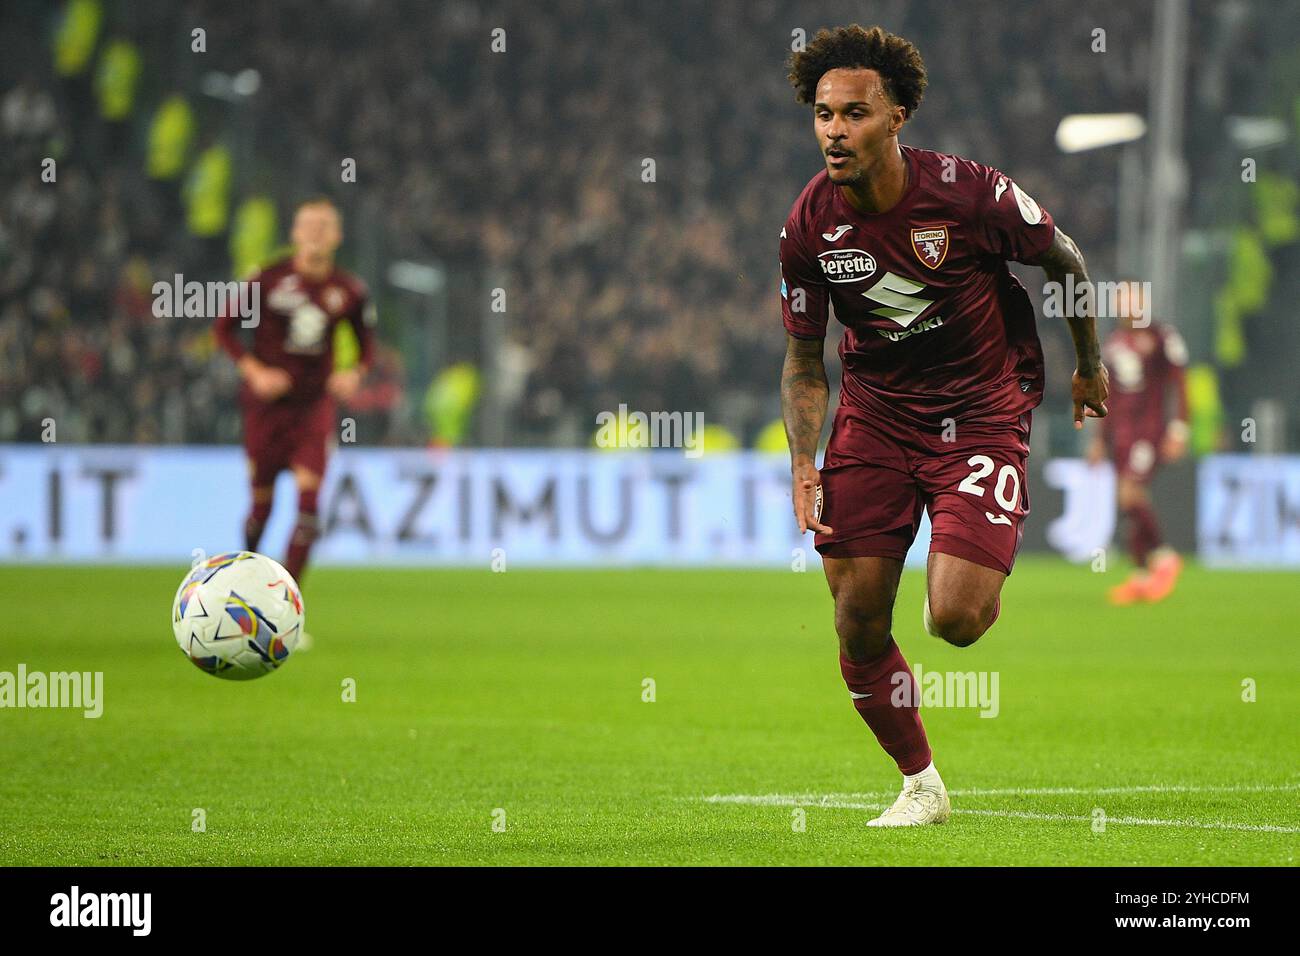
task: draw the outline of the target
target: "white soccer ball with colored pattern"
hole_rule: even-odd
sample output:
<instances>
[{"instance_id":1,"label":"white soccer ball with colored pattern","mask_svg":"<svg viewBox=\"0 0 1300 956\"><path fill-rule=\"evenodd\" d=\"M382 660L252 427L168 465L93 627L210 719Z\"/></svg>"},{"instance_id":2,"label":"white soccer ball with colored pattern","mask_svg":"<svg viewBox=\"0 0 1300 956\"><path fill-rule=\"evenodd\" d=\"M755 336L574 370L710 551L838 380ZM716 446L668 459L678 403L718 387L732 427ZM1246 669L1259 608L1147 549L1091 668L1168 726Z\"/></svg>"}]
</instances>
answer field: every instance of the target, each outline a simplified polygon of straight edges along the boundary
<instances>
[{"instance_id":1,"label":"white soccer ball with colored pattern","mask_svg":"<svg viewBox=\"0 0 1300 956\"><path fill-rule=\"evenodd\" d=\"M172 613L174 635L181 650L198 668L221 679L252 680L278 669L301 643L305 618L304 606L298 585L280 563L256 552L242 551L221 554L199 562L187 573L175 596Z\"/></svg>"}]
</instances>

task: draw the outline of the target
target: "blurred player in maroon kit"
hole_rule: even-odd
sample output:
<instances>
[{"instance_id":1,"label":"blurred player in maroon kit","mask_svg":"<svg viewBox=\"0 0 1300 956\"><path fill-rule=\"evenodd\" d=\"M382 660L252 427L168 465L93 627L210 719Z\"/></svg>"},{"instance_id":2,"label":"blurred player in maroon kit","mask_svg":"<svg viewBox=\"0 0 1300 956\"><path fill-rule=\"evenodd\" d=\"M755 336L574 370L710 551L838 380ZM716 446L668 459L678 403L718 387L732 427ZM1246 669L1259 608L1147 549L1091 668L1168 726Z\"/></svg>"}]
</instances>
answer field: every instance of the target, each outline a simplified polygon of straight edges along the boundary
<instances>
[{"instance_id":1,"label":"blurred player in maroon kit","mask_svg":"<svg viewBox=\"0 0 1300 956\"><path fill-rule=\"evenodd\" d=\"M1130 553L1137 568L1128 580L1110 590L1110 601L1119 605L1161 600L1171 594L1182 568L1181 558L1164 543L1150 498L1149 485L1159 464L1176 460L1185 454L1189 432L1185 380L1187 349L1179 333L1169 325L1149 322L1149 311L1142 302L1143 288L1137 281L1120 286L1118 328L1105 340L1103 356L1112 374L1111 416L1090 442L1088 457L1096 465L1110 452L1117 475L1117 504L1128 525Z\"/></svg>"},{"instance_id":2,"label":"blurred player in maroon kit","mask_svg":"<svg viewBox=\"0 0 1300 956\"><path fill-rule=\"evenodd\" d=\"M944 822L951 809L920 719L915 680L892 635L892 611L903 562L926 508L933 525L923 619L927 631L958 647L970 646L994 623L1000 611L1000 590L1013 565L1029 506L1025 483L1031 410L1041 401L1044 372L1032 304L1005 260L1038 264L1053 282L1088 281L1083 256L1044 210L1003 173L961 158L899 145L898 132L919 106L926 86L925 68L917 49L902 37L856 25L823 32L791 59L790 79L800 101L813 107L814 131L826 164L798 197L780 234L781 290L787 349L782 378L782 405L792 459L792 499L800 532L812 528L834 601L841 671L857 710L904 775L902 794L870 826L907 826ZM1107 377L1090 312L1068 318L1077 358L1072 389L1075 423L1106 415ZM831 305L846 330L840 347L844 381L821 471L814 461L830 398L822 348ZM915 692L897 695L902 680Z\"/></svg>"},{"instance_id":3,"label":"blurred player in maroon kit","mask_svg":"<svg viewBox=\"0 0 1300 956\"><path fill-rule=\"evenodd\" d=\"M253 331L251 349L240 342L237 310L229 309L216 319L217 340L236 362L242 377L240 400L244 421L244 443L251 475L252 505L245 526L245 548L256 551L270 513L276 476L285 468L292 470L298 494L298 513L284 566L300 584L310 550L319 533L318 494L337 422L335 400L347 401L357 390L364 370L372 360L374 313L364 282L334 264L334 255L342 240L341 215L330 200L318 197L298 206L291 233L293 254L250 277L259 284L260 320ZM358 368L335 371L333 345L336 326L345 320L352 326L362 351Z\"/></svg>"}]
</instances>

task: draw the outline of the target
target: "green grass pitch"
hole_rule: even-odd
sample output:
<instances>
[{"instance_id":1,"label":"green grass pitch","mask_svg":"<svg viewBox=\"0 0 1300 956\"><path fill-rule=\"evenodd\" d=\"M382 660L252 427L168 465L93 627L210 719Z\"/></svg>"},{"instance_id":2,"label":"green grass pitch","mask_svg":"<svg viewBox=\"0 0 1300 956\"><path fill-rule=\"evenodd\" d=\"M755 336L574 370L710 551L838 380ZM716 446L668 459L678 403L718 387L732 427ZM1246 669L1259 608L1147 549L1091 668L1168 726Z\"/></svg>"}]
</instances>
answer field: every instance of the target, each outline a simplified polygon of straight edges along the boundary
<instances>
[{"instance_id":1,"label":"green grass pitch","mask_svg":"<svg viewBox=\"0 0 1300 956\"><path fill-rule=\"evenodd\" d=\"M1162 605L1112 609L1103 590L1119 578L1045 559L1023 559L1005 589L1002 619L974 648L953 649L921 632L922 573L905 573L894 628L907 660L926 669L998 672L1001 710L993 720L970 708L928 708L922 712L955 812L946 826L879 832L863 825L898 790L898 774L853 710L838 671L829 597L820 573L717 571L476 571L315 569L307 583L308 626L316 645L259 682L229 683L204 675L181 656L170 634L168 607L183 569L0 568L0 670L104 671L104 714L96 721L69 710L0 709L0 864L405 864L1296 865L1300 840L1300 664L1296 575L1188 570L1176 595ZM355 680L356 702L342 701L344 679ZM192 832L195 808L205 812L206 832ZM655 701L642 702L644 679L655 680ZM1257 700L1242 700L1248 678Z\"/></svg>"}]
</instances>

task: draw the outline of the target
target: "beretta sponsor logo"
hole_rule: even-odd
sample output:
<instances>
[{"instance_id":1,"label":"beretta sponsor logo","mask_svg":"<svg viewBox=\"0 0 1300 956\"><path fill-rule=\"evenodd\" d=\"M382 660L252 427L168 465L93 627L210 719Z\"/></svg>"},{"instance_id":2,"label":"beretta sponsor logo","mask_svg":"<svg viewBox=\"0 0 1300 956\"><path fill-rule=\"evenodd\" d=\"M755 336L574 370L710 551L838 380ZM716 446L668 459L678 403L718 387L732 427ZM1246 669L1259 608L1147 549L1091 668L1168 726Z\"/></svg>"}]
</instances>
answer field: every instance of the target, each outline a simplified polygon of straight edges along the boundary
<instances>
[{"instance_id":1,"label":"beretta sponsor logo","mask_svg":"<svg viewBox=\"0 0 1300 956\"><path fill-rule=\"evenodd\" d=\"M818 257L828 281L838 283L854 282L867 278L875 272L877 267L874 257L865 251L853 249L832 250L821 253Z\"/></svg>"}]
</instances>

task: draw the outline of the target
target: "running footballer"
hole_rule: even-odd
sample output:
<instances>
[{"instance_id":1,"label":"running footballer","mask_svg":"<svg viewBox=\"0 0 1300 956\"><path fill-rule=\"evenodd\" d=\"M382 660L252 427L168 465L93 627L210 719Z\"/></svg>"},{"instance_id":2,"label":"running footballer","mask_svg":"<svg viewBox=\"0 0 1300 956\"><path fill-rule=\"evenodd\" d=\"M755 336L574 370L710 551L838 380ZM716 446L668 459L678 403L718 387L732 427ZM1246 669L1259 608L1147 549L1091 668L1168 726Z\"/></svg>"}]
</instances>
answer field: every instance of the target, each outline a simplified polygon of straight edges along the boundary
<instances>
[{"instance_id":1,"label":"running footballer","mask_svg":"<svg viewBox=\"0 0 1300 956\"><path fill-rule=\"evenodd\" d=\"M1109 451L1117 477L1117 505L1128 526L1128 542L1135 569L1130 578L1109 591L1110 602L1119 605L1161 601L1173 591L1182 568L1182 559L1163 539L1150 491L1150 483L1160 466L1184 456L1189 435L1186 381L1187 348L1179 332L1170 324L1150 321L1141 282L1131 281L1120 285L1118 324L1103 344L1102 356L1115 373L1115 389L1110 398L1112 416L1094 434L1088 450L1089 461L1099 463Z\"/></svg>"},{"instance_id":2,"label":"running footballer","mask_svg":"<svg viewBox=\"0 0 1300 956\"><path fill-rule=\"evenodd\" d=\"M1029 507L1025 476L1031 415L1043 396L1043 362L1030 298L1005 264L1009 260L1039 265L1051 281L1088 281L1083 256L1050 215L1003 173L973 161L899 144L899 133L920 105L927 84L923 59L910 41L876 27L851 26L821 31L806 49L791 56L789 77L798 101L812 106L814 131L825 163L796 199L780 237L782 313L788 340L780 390L792 461L792 502L800 531L813 530L834 602L842 671L855 707L905 777L899 799L868 825L889 827L941 823L950 816L949 798L936 768L918 710L919 694L896 695L897 676L916 683L892 636L892 612L903 560L927 508L932 528L923 621L928 632L960 648L974 644L999 616L1001 587L1012 570ZM1101 360L1093 316L1085 313L1068 319L1077 357L1072 390L1075 424L1105 415L1109 376ZM822 347L831 305L846 330L840 348L844 376L822 468L814 461L830 398Z\"/></svg>"},{"instance_id":3,"label":"running footballer","mask_svg":"<svg viewBox=\"0 0 1300 956\"><path fill-rule=\"evenodd\" d=\"M293 254L253 275L259 290L260 319L247 346L240 339L235 310L225 309L215 324L216 339L237 364L242 379L240 399L251 488L251 503L244 530L246 550L256 551L271 511L275 481L280 471L291 470L297 491L297 515L283 564L300 585L312 546L318 537L318 497L337 422L335 400L346 401L357 392L363 371L372 363L375 315L364 281L335 264L335 253L342 241L341 215L330 199L318 198L299 204L292 228ZM335 328L344 321L352 327L360 346L360 361L356 368L336 369L333 351Z\"/></svg>"}]
</instances>

